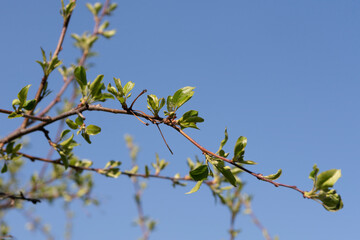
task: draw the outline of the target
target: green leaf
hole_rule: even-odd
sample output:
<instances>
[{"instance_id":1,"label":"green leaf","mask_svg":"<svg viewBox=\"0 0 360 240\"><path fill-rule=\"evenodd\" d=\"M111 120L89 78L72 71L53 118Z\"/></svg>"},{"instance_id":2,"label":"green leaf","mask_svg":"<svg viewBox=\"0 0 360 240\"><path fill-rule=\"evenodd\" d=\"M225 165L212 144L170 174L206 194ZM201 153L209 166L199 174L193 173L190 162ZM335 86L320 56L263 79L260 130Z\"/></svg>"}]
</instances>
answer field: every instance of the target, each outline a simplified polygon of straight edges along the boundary
<instances>
[{"instance_id":1,"label":"green leaf","mask_svg":"<svg viewBox=\"0 0 360 240\"><path fill-rule=\"evenodd\" d=\"M176 108L175 110L179 108L185 103L192 97L194 93L193 89L195 89L195 87L191 87L187 86L187 87L182 88L175 92L175 93L172 98L172 101Z\"/></svg>"},{"instance_id":2,"label":"green leaf","mask_svg":"<svg viewBox=\"0 0 360 240\"><path fill-rule=\"evenodd\" d=\"M116 33L116 31L114 28L113 30L103 31L102 34L104 37L109 38L113 37Z\"/></svg>"},{"instance_id":3,"label":"green leaf","mask_svg":"<svg viewBox=\"0 0 360 240\"><path fill-rule=\"evenodd\" d=\"M145 165L145 176L148 177L149 177L150 173L150 171L148 165Z\"/></svg>"},{"instance_id":4,"label":"green leaf","mask_svg":"<svg viewBox=\"0 0 360 240\"><path fill-rule=\"evenodd\" d=\"M102 31L106 29L107 27L108 29L109 23L110 25L109 21L105 20L107 21L102 22L104 23L100 25L99 30L100 31Z\"/></svg>"},{"instance_id":5,"label":"green leaf","mask_svg":"<svg viewBox=\"0 0 360 240\"><path fill-rule=\"evenodd\" d=\"M105 176L114 178L118 178L121 174L122 173L119 168L112 168L105 171Z\"/></svg>"},{"instance_id":6,"label":"green leaf","mask_svg":"<svg viewBox=\"0 0 360 240\"><path fill-rule=\"evenodd\" d=\"M196 168L190 171L189 173L193 180L198 181L202 180L207 179L209 171L208 170L208 166L206 165L201 165Z\"/></svg>"},{"instance_id":7,"label":"green leaf","mask_svg":"<svg viewBox=\"0 0 360 240\"><path fill-rule=\"evenodd\" d=\"M266 176L263 177L266 178L270 180L275 180L279 178L280 177L282 173L282 169L279 169L277 172L277 173Z\"/></svg>"},{"instance_id":8,"label":"green leaf","mask_svg":"<svg viewBox=\"0 0 360 240\"><path fill-rule=\"evenodd\" d=\"M61 146L66 146L70 144L73 139L74 135L73 133L69 138L65 140L60 143Z\"/></svg>"},{"instance_id":9,"label":"green leaf","mask_svg":"<svg viewBox=\"0 0 360 240\"><path fill-rule=\"evenodd\" d=\"M115 3L111 3L108 8L109 12L110 12L114 11L117 7L117 4Z\"/></svg>"},{"instance_id":10,"label":"green leaf","mask_svg":"<svg viewBox=\"0 0 360 240\"><path fill-rule=\"evenodd\" d=\"M316 164L314 164L313 169L309 176L309 178L313 180L315 182L317 177L318 171L319 173L319 167L318 169Z\"/></svg>"},{"instance_id":11,"label":"green leaf","mask_svg":"<svg viewBox=\"0 0 360 240\"><path fill-rule=\"evenodd\" d=\"M219 170L229 183L236 187L236 179L231 171L231 168L229 166L225 166L224 162L221 160L216 159L214 160L210 158L207 158L213 166L214 166Z\"/></svg>"},{"instance_id":12,"label":"green leaf","mask_svg":"<svg viewBox=\"0 0 360 240\"><path fill-rule=\"evenodd\" d=\"M59 154L61 158L63 164L66 170L69 166L69 163L68 158L64 152L62 151L58 151Z\"/></svg>"},{"instance_id":13,"label":"green leaf","mask_svg":"<svg viewBox=\"0 0 360 240\"><path fill-rule=\"evenodd\" d=\"M218 149L217 153L221 153L220 152L225 144L227 143L228 139L228 135L227 128L225 128L225 136L223 140L221 141L219 149Z\"/></svg>"},{"instance_id":14,"label":"green leaf","mask_svg":"<svg viewBox=\"0 0 360 240\"><path fill-rule=\"evenodd\" d=\"M10 119L17 118L18 117L22 117L22 114L19 114L15 112L13 112L9 114L8 117Z\"/></svg>"},{"instance_id":15,"label":"green leaf","mask_svg":"<svg viewBox=\"0 0 360 240\"><path fill-rule=\"evenodd\" d=\"M315 198L320 200L321 201L323 206L326 210L334 212L335 211L337 211L343 208L343 203L340 195L336 193L337 192L333 189L329 191L325 191L321 190L317 196Z\"/></svg>"},{"instance_id":16,"label":"green leaf","mask_svg":"<svg viewBox=\"0 0 360 240\"><path fill-rule=\"evenodd\" d=\"M74 122L71 120L67 118L65 122L66 122L66 123L70 128L76 130L74 129L78 129L78 125Z\"/></svg>"},{"instance_id":17,"label":"green leaf","mask_svg":"<svg viewBox=\"0 0 360 240\"><path fill-rule=\"evenodd\" d=\"M13 149L15 142L11 142L7 144L6 149L6 153L9 154L13 153Z\"/></svg>"},{"instance_id":18,"label":"green leaf","mask_svg":"<svg viewBox=\"0 0 360 240\"><path fill-rule=\"evenodd\" d=\"M18 104L22 107L25 103L26 101L29 88L32 85L28 85L26 86L20 90L20 92L18 93L18 97L20 104Z\"/></svg>"},{"instance_id":19,"label":"green leaf","mask_svg":"<svg viewBox=\"0 0 360 240\"><path fill-rule=\"evenodd\" d=\"M111 84L109 83L107 88L108 92L109 92L115 96L116 98L118 96L118 92L115 87L111 86Z\"/></svg>"},{"instance_id":20,"label":"green leaf","mask_svg":"<svg viewBox=\"0 0 360 240\"><path fill-rule=\"evenodd\" d=\"M21 150L21 149L23 145L19 143L19 144L16 145L13 149L13 153L16 153Z\"/></svg>"},{"instance_id":21,"label":"green leaf","mask_svg":"<svg viewBox=\"0 0 360 240\"><path fill-rule=\"evenodd\" d=\"M97 16L100 11L102 7L102 3L96 2L94 5L94 8L95 10Z\"/></svg>"},{"instance_id":22,"label":"green leaf","mask_svg":"<svg viewBox=\"0 0 360 240\"><path fill-rule=\"evenodd\" d=\"M45 64L47 61L45 52L42 47L41 49L43 61Z\"/></svg>"},{"instance_id":23,"label":"green leaf","mask_svg":"<svg viewBox=\"0 0 360 240\"><path fill-rule=\"evenodd\" d=\"M70 132L72 132L68 129L64 130L63 130L60 136L60 139L63 139L64 135L65 136Z\"/></svg>"},{"instance_id":24,"label":"green leaf","mask_svg":"<svg viewBox=\"0 0 360 240\"><path fill-rule=\"evenodd\" d=\"M16 107L14 106L19 105L20 105L20 103L19 99L14 99L12 102L12 106L15 111L16 109Z\"/></svg>"},{"instance_id":25,"label":"green leaf","mask_svg":"<svg viewBox=\"0 0 360 240\"><path fill-rule=\"evenodd\" d=\"M87 3L86 2L86 6L93 15L96 16L97 15L95 10L93 6L91 5L93 4Z\"/></svg>"},{"instance_id":26,"label":"green leaf","mask_svg":"<svg viewBox=\"0 0 360 240\"><path fill-rule=\"evenodd\" d=\"M27 100L23 106L24 109L29 111L33 109L35 107L36 101L37 100L33 99L31 100Z\"/></svg>"},{"instance_id":27,"label":"green leaf","mask_svg":"<svg viewBox=\"0 0 360 240\"><path fill-rule=\"evenodd\" d=\"M203 118L199 117L198 116L198 112L194 110L189 110L191 111L186 112L178 121L179 124L182 129L189 127L197 129L199 128L195 125L199 122L203 122L204 120Z\"/></svg>"},{"instance_id":28,"label":"green leaf","mask_svg":"<svg viewBox=\"0 0 360 240\"><path fill-rule=\"evenodd\" d=\"M157 110L157 109L159 102L159 101L156 95L152 94L151 94L147 96L147 102L149 105L153 110Z\"/></svg>"},{"instance_id":29,"label":"green leaf","mask_svg":"<svg viewBox=\"0 0 360 240\"><path fill-rule=\"evenodd\" d=\"M87 84L86 70L85 69L83 66L79 66L75 68L74 72L75 78L79 85L82 90L84 90Z\"/></svg>"},{"instance_id":30,"label":"green leaf","mask_svg":"<svg viewBox=\"0 0 360 240\"><path fill-rule=\"evenodd\" d=\"M317 190L322 190L333 187L333 186L336 182L341 176L341 170L337 169L330 169L332 170L328 170L319 174L317 178L316 187Z\"/></svg>"},{"instance_id":31,"label":"green leaf","mask_svg":"<svg viewBox=\"0 0 360 240\"><path fill-rule=\"evenodd\" d=\"M242 164L254 165L258 164L256 162L249 160L239 160L241 161L237 161Z\"/></svg>"},{"instance_id":32,"label":"green leaf","mask_svg":"<svg viewBox=\"0 0 360 240\"><path fill-rule=\"evenodd\" d=\"M202 185L203 180L199 180L201 181L198 181L194 187L188 192L185 194L190 194L196 192L200 189L201 183Z\"/></svg>"},{"instance_id":33,"label":"green leaf","mask_svg":"<svg viewBox=\"0 0 360 240\"><path fill-rule=\"evenodd\" d=\"M98 75L95 80L91 83L90 88L90 92L91 96L95 97L97 95L101 92L101 89L103 85L102 82L102 78L103 80L104 75Z\"/></svg>"},{"instance_id":34,"label":"green leaf","mask_svg":"<svg viewBox=\"0 0 360 240\"><path fill-rule=\"evenodd\" d=\"M5 162L1 170L1 173L6 173L8 169L6 162Z\"/></svg>"},{"instance_id":35,"label":"green leaf","mask_svg":"<svg viewBox=\"0 0 360 240\"><path fill-rule=\"evenodd\" d=\"M81 132L81 136L85 139L83 140L87 140L85 141L88 142L90 145L91 143L91 142L89 134L88 134L85 132Z\"/></svg>"},{"instance_id":36,"label":"green leaf","mask_svg":"<svg viewBox=\"0 0 360 240\"><path fill-rule=\"evenodd\" d=\"M79 116L75 119L75 123L79 126L83 125L84 121L83 123L83 118Z\"/></svg>"},{"instance_id":37,"label":"green leaf","mask_svg":"<svg viewBox=\"0 0 360 240\"><path fill-rule=\"evenodd\" d=\"M88 125L85 130L87 134L91 135L95 135L101 132L101 128L95 125Z\"/></svg>"},{"instance_id":38,"label":"green leaf","mask_svg":"<svg viewBox=\"0 0 360 240\"><path fill-rule=\"evenodd\" d=\"M118 89L118 94L120 94L120 96L124 96L124 92L123 88L121 84L121 80L117 78L113 78L115 84L117 89Z\"/></svg>"},{"instance_id":39,"label":"green leaf","mask_svg":"<svg viewBox=\"0 0 360 240\"><path fill-rule=\"evenodd\" d=\"M108 162L107 163L105 166L105 168L112 168L120 166L122 163L120 161L116 161L112 160Z\"/></svg>"},{"instance_id":40,"label":"green leaf","mask_svg":"<svg viewBox=\"0 0 360 240\"><path fill-rule=\"evenodd\" d=\"M110 12L114 11L117 7L117 3L111 3L109 6L109 12Z\"/></svg>"},{"instance_id":41,"label":"green leaf","mask_svg":"<svg viewBox=\"0 0 360 240\"><path fill-rule=\"evenodd\" d=\"M239 161L243 160L244 152L245 152L245 148L247 144L247 138L243 136L240 136L237 141L234 148L234 161Z\"/></svg>"},{"instance_id":42,"label":"green leaf","mask_svg":"<svg viewBox=\"0 0 360 240\"><path fill-rule=\"evenodd\" d=\"M127 97L127 96L131 90L132 90L135 85L136 84L130 81L126 83L123 89L124 93L124 96Z\"/></svg>"}]
</instances>

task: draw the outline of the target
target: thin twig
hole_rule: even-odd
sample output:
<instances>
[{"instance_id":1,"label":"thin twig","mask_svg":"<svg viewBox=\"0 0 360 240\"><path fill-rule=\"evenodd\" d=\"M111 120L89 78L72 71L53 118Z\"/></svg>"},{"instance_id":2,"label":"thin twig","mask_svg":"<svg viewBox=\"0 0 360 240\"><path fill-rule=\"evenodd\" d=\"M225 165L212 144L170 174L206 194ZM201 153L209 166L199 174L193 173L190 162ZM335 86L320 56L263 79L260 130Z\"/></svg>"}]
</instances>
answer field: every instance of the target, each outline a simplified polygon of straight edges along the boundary
<instances>
[{"instance_id":1,"label":"thin twig","mask_svg":"<svg viewBox=\"0 0 360 240\"><path fill-rule=\"evenodd\" d=\"M35 120L46 122L51 121L51 118L47 116L48 117L40 117L36 116L23 113L22 112L22 117L30 119ZM10 114L14 112L8 110L2 109L0 109L0 113Z\"/></svg>"},{"instance_id":2,"label":"thin twig","mask_svg":"<svg viewBox=\"0 0 360 240\"><path fill-rule=\"evenodd\" d=\"M55 98L44 108L44 110L39 113L38 116L43 116L51 110L61 99L61 97L67 88L70 83L74 80L74 75L70 75L64 83L60 90L57 94ZM102 20L106 14L107 13L110 0L106 0L102 12L98 18L95 21L94 29L92 33L92 37L99 34L98 28L99 29ZM88 52L84 51L78 63L78 66L83 66L88 56Z\"/></svg>"},{"instance_id":3,"label":"thin twig","mask_svg":"<svg viewBox=\"0 0 360 240\"><path fill-rule=\"evenodd\" d=\"M165 137L163 135L158 123L155 123L163 139L163 140L171 154L173 155L173 153L171 149L167 143Z\"/></svg>"},{"instance_id":4,"label":"thin twig","mask_svg":"<svg viewBox=\"0 0 360 240\"><path fill-rule=\"evenodd\" d=\"M172 127L179 132L186 138L191 142L204 153L220 159L230 164L231 164L244 171L260 180L273 184L276 187L280 187L278 186L289 188L299 192L302 193L303 197L306 198L312 198L310 197L305 195L305 191L300 190L300 189L295 186L288 185L279 183L266 178L261 174L259 173L255 173L249 170L238 164L233 161L218 155L206 149L199 144L185 133L178 127L172 123L164 123Z\"/></svg>"},{"instance_id":5,"label":"thin twig","mask_svg":"<svg viewBox=\"0 0 360 240\"><path fill-rule=\"evenodd\" d=\"M255 225L260 229L265 239L266 240L272 240L272 239L269 234L267 230L261 223L253 212L251 206L250 201L246 200L243 201L246 207L246 210L247 212L250 216Z\"/></svg>"},{"instance_id":6,"label":"thin twig","mask_svg":"<svg viewBox=\"0 0 360 240\"><path fill-rule=\"evenodd\" d=\"M134 177L149 178L155 178L169 180L174 182L185 181L194 181L191 177L187 176L183 177L174 177L164 176L152 174L148 174L133 173L125 171L120 174L130 177ZM59 159L55 159L53 160L34 156L24 153L20 152L16 153L23 156L27 158L32 161L38 161L50 163L64 166L60 158ZM97 172L98 173L104 173L110 169L86 167L71 165L71 163L68 167L78 171L80 170ZM211 184L210 180L207 184Z\"/></svg>"},{"instance_id":7,"label":"thin twig","mask_svg":"<svg viewBox=\"0 0 360 240\"><path fill-rule=\"evenodd\" d=\"M129 109L129 113L130 112L142 123L147 126L149 126L149 123L146 123L143 121L137 116L135 114L133 110Z\"/></svg>"},{"instance_id":8,"label":"thin twig","mask_svg":"<svg viewBox=\"0 0 360 240\"><path fill-rule=\"evenodd\" d=\"M51 60L50 61L50 62L57 57L62 48L62 46L68 27L72 14L72 12L70 12L69 15L64 18L64 20L62 30L59 38L58 43ZM47 74L43 74L45 75L43 76L39 87L34 99L35 99L35 105L33 109L28 112L28 115L32 115L37 105L41 100L41 95L47 82L48 76ZM20 128L24 129L25 127L26 129L29 119L29 118L25 118Z\"/></svg>"},{"instance_id":9,"label":"thin twig","mask_svg":"<svg viewBox=\"0 0 360 240\"><path fill-rule=\"evenodd\" d=\"M147 90L145 89L133 100L132 104L131 104L129 109L131 110L134 104L140 96L147 92Z\"/></svg>"}]
</instances>

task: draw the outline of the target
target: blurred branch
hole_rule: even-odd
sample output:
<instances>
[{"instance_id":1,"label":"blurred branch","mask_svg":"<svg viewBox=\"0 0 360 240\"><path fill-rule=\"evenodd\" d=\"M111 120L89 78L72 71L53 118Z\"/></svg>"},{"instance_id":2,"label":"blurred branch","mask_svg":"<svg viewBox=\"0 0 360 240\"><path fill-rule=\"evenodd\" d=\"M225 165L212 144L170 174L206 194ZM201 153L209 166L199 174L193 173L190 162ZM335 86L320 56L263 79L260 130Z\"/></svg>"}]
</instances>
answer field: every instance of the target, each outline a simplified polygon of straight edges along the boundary
<instances>
[{"instance_id":1,"label":"blurred branch","mask_svg":"<svg viewBox=\"0 0 360 240\"><path fill-rule=\"evenodd\" d=\"M22 200L32 202L33 204L40 203L41 201L41 200L34 198L29 198L25 197L23 193L22 194L21 190L19 195L4 193L5 192L0 192L0 199L8 199L6 198L13 200Z\"/></svg>"},{"instance_id":2,"label":"blurred branch","mask_svg":"<svg viewBox=\"0 0 360 240\"><path fill-rule=\"evenodd\" d=\"M254 223L261 231L265 239L266 240L272 240L272 239L269 234L267 230L261 223L253 212L251 206L251 204L249 200L246 199L242 202L244 203L246 208L245 211L246 213L250 215L251 218Z\"/></svg>"}]
</instances>

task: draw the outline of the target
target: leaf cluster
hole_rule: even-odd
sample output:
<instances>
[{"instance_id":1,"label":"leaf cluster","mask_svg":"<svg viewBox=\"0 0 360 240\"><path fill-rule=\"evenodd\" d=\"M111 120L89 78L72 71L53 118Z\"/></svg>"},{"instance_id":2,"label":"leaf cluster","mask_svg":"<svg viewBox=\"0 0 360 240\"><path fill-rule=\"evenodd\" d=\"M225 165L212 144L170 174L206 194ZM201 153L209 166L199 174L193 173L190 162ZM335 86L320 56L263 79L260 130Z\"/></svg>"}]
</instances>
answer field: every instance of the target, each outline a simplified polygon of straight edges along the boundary
<instances>
[{"instance_id":1,"label":"leaf cluster","mask_svg":"<svg viewBox=\"0 0 360 240\"><path fill-rule=\"evenodd\" d=\"M114 87L109 83L107 88L108 92L112 94L120 103L125 110L128 109L126 102L128 98L130 98L132 94L131 91L134 88L135 84L136 83L130 82L132 81L127 82L123 87L121 81L119 78L113 78L116 88Z\"/></svg>"},{"instance_id":2,"label":"leaf cluster","mask_svg":"<svg viewBox=\"0 0 360 240\"><path fill-rule=\"evenodd\" d=\"M313 187L311 191L305 192L304 196L321 201L324 208L329 211L337 211L343 208L343 203L340 195L336 191L336 190L332 188L337 181L341 176L341 170L337 169L333 169L329 170L319 173L319 169L315 163L309 177L313 182Z\"/></svg>"},{"instance_id":3,"label":"leaf cluster","mask_svg":"<svg viewBox=\"0 0 360 240\"><path fill-rule=\"evenodd\" d=\"M104 101L109 98L113 98L114 97L110 94L101 92L105 89L105 86L103 82L102 82L104 75L99 75L95 78L93 82L88 82L87 80L86 71L84 67L80 66L75 68L74 72L75 78L77 82L79 85L81 91L82 97L80 100L82 104L89 104L93 103L97 101Z\"/></svg>"},{"instance_id":4,"label":"leaf cluster","mask_svg":"<svg viewBox=\"0 0 360 240\"><path fill-rule=\"evenodd\" d=\"M31 85L27 85L20 90L17 96L18 98L13 100L12 102L12 106L14 110L15 111L8 115L8 118L12 119L13 118L21 117L24 112L24 110L28 110L28 111L32 110L35 106L36 105L36 101L35 99L27 100L27 97L29 89Z\"/></svg>"}]
</instances>

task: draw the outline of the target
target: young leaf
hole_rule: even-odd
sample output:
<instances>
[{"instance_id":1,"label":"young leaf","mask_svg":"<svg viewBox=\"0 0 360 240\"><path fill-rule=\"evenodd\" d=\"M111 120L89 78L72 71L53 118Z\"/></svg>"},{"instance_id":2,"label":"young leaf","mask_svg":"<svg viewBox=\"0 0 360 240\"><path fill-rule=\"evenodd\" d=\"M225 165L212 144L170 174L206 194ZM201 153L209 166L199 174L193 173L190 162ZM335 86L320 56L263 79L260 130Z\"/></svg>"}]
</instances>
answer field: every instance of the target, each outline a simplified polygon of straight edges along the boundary
<instances>
[{"instance_id":1,"label":"young leaf","mask_svg":"<svg viewBox=\"0 0 360 240\"><path fill-rule=\"evenodd\" d=\"M202 180L207 179L209 171L208 170L208 166L206 165L200 165L200 166L190 171L189 173L193 180L198 181Z\"/></svg>"},{"instance_id":2,"label":"young leaf","mask_svg":"<svg viewBox=\"0 0 360 240\"><path fill-rule=\"evenodd\" d=\"M193 89L195 89L195 87L191 87L187 86L187 87L182 88L176 91L172 98L172 102L175 106L176 108L175 110L179 108L185 103L192 97L194 93Z\"/></svg>"},{"instance_id":3,"label":"young leaf","mask_svg":"<svg viewBox=\"0 0 360 240\"><path fill-rule=\"evenodd\" d=\"M148 165L145 165L145 176L148 177L149 177L150 173L150 171Z\"/></svg>"},{"instance_id":4,"label":"young leaf","mask_svg":"<svg viewBox=\"0 0 360 240\"><path fill-rule=\"evenodd\" d=\"M172 98L173 98L172 96L168 96L168 98L166 100L166 106L169 113L174 112L175 110L175 104L173 102Z\"/></svg>"},{"instance_id":5,"label":"young leaf","mask_svg":"<svg viewBox=\"0 0 360 240\"><path fill-rule=\"evenodd\" d=\"M95 10L93 6L91 5L93 4L87 3L86 2L86 6L93 15L96 16L97 15Z\"/></svg>"},{"instance_id":6,"label":"young leaf","mask_svg":"<svg viewBox=\"0 0 360 240\"><path fill-rule=\"evenodd\" d=\"M103 31L102 34L105 38L109 38L113 37L116 33L116 31L114 28L113 30Z\"/></svg>"},{"instance_id":7,"label":"young leaf","mask_svg":"<svg viewBox=\"0 0 360 240\"><path fill-rule=\"evenodd\" d=\"M31 100L27 100L23 106L24 109L29 111L33 109L35 107L36 101L37 100L33 99Z\"/></svg>"},{"instance_id":8,"label":"young leaf","mask_svg":"<svg viewBox=\"0 0 360 240\"><path fill-rule=\"evenodd\" d=\"M5 162L1 170L1 173L6 173L8 169L7 166L6 162Z\"/></svg>"},{"instance_id":9,"label":"young leaf","mask_svg":"<svg viewBox=\"0 0 360 240\"><path fill-rule=\"evenodd\" d=\"M282 174L282 170L280 168L277 172L277 173L266 176L263 176L266 178L270 180L274 180L278 179L281 175Z\"/></svg>"},{"instance_id":10,"label":"young leaf","mask_svg":"<svg viewBox=\"0 0 360 240\"><path fill-rule=\"evenodd\" d=\"M229 166L225 166L224 162L220 160L214 160L210 158L207 158L213 166L215 166L222 174L227 180L230 183L235 187L236 187L236 179L231 171L231 168Z\"/></svg>"},{"instance_id":11,"label":"young leaf","mask_svg":"<svg viewBox=\"0 0 360 240\"><path fill-rule=\"evenodd\" d=\"M133 88L135 84L136 83L134 83L130 81L126 83L123 89L124 95L125 97L129 97L127 96L129 93Z\"/></svg>"},{"instance_id":12,"label":"young leaf","mask_svg":"<svg viewBox=\"0 0 360 240\"><path fill-rule=\"evenodd\" d=\"M329 211L337 211L343 208L343 203L340 195L336 193L336 192L333 188L332 190L326 191L321 190L317 196L315 198L320 200L321 201L324 208Z\"/></svg>"},{"instance_id":13,"label":"young leaf","mask_svg":"<svg viewBox=\"0 0 360 240\"><path fill-rule=\"evenodd\" d=\"M65 129L67 130L63 130L60 136L60 139L64 139L62 138L67 135L70 131L69 129Z\"/></svg>"},{"instance_id":14,"label":"young leaf","mask_svg":"<svg viewBox=\"0 0 360 240\"><path fill-rule=\"evenodd\" d=\"M73 139L74 135L73 133L69 138L60 143L61 146L66 146L70 144Z\"/></svg>"},{"instance_id":15,"label":"young leaf","mask_svg":"<svg viewBox=\"0 0 360 240\"><path fill-rule=\"evenodd\" d=\"M204 119L200 117L198 117L198 112L194 110L189 110L191 111L186 112L178 121L179 124L182 129L190 127L193 128L198 129L196 123L205 121L204 120Z\"/></svg>"},{"instance_id":16,"label":"young leaf","mask_svg":"<svg viewBox=\"0 0 360 240\"><path fill-rule=\"evenodd\" d=\"M25 103L26 101L29 88L32 85L28 85L26 86L20 90L20 92L18 94L18 98L20 103L18 104L22 107Z\"/></svg>"},{"instance_id":17,"label":"young leaf","mask_svg":"<svg viewBox=\"0 0 360 240\"><path fill-rule=\"evenodd\" d=\"M12 102L12 106L15 111L16 109L16 107L14 106L19 105L20 105L20 100L18 99L14 99Z\"/></svg>"},{"instance_id":18,"label":"young leaf","mask_svg":"<svg viewBox=\"0 0 360 240\"><path fill-rule=\"evenodd\" d=\"M317 177L318 171L319 173L319 167L318 169L316 164L314 164L313 169L310 174L309 177L311 179L315 182Z\"/></svg>"},{"instance_id":19,"label":"young leaf","mask_svg":"<svg viewBox=\"0 0 360 240\"><path fill-rule=\"evenodd\" d=\"M239 160L241 161L237 161L242 164L254 165L258 164L256 162L249 160Z\"/></svg>"},{"instance_id":20,"label":"young leaf","mask_svg":"<svg viewBox=\"0 0 360 240\"><path fill-rule=\"evenodd\" d=\"M118 78L113 78L115 84L117 89L118 89L118 91L120 95L120 96L124 96L124 93L123 88L121 84L121 80Z\"/></svg>"},{"instance_id":21,"label":"young leaf","mask_svg":"<svg viewBox=\"0 0 360 240\"><path fill-rule=\"evenodd\" d=\"M78 125L71 120L70 119L66 119L66 121L65 121L68 126L72 129L74 130L78 128Z\"/></svg>"},{"instance_id":22,"label":"young leaf","mask_svg":"<svg viewBox=\"0 0 360 240\"><path fill-rule=\"evenodd\" d=\"M83 118L79 116L75 119L75 123L79 126L83 125L84 121L83 123Z\"/></svg>"},{"instance_id":23,"label":"young leaf","mask_svg":"<svg viewBox=\"0 0 360 240\"><path fill-rule=\"evenodd\" d=\"M217 153L221 153L220 152L225 144L227 143L228 139L228 135L227 128L225 128L225 136L223 140L221 141L219 149L218 149Z\"/></svg>"},{"instance_id":24,"label":"young leaf","mask_svg":"<svg viewBox=\"0 0 360 240\"><path fill-rule=\"evenodd\" d=\"M234 150L234 159L235 161L239 161L243 160L243 156L245 151L245 148L247 144L247 138L243 136L239 137L235 145Z\"/></svg>"},{"instance_id":25,"label":"young leaf","mask_svg":"<svg viewBox=\"0 0 360 240\"><path fill-rule=\"evenodd\" d=\"M333 186L336 182L341 176L341 170L337 169L330 169L332 170L328 170L319 174L317 178L316 187L317 190L322 190L333 187Z\"/></svg>"},{"instance_id":26,"label":"young leaf","mask_svg":"<svg viewBox=\"0 0 360 240\"><path fill-rule=\"evenodd\" d=\"M69 160L65 153L62 151L58 151L59 154L61 158L62 162L64 165L64 166L66 170L69 166Z\"/></svg>"},{"instance_id":27,"label":"young leaf","mask_svg":"<svg viewBox=\"0 0 360 240\"><path fill-rule=\"evenodd\" d=\"M83 66L79 66L75 68L74 73L76 80L80 86L81 89L84 90L87 84L86 71L84 67Z\"/></svg>"},{"instance_id":28,"label":"young leaf","mask_svg":"<svg viewBox=\"0 0 360 240\"><path fill-rule=\"evenodd\" d=\"M8 117L10 119L17 118L18 117L22 117L22 114L19 114L15 112L13 112L9 114Z\"/></svg>"},{"instance_id":29,"label":"young leaf","mask_svg":"<svg viewBox=\"0 0 360 240\"><path fill-rule=\"evenodd\" d=\"M202 185L203 180L199 180L201 181L198 181L194 187L188 192L185 194L190 194L196 192L200 189L201 183Z\"/></svg>"},{"instance_id":30,"label":"young leaf","mask_svg":"<svg viewBox=\"0 0 360 240\"><path fill-rule=\"evenodd\" d=\"M81 134L81 135L84 139L85 141L86 139L86 143L87 141L90 145L91 144L91 140L90 139L89 134L87 134L87 133L82 131Z\"/></svg>"},{"instance_id":31,"label":"young leaf","mask_svg":"<svg viewBox=\"0 0 360 240\"><path fill-rule=\"evenodd\" d=\"M94 81L90 84L90 93L92 97L96 97L100 92L103 85L102 82L102 78L103 80L104 75L98 75Z\"/></svg>"},{"instance_id":32,"label":"young leaf","mask_svg":"<svg viewBox=\"0 0 360 240\"><path fill-rule=\"evenodd\" d=\"M87 134L91 135L95 135L101 132L101 128L95 125L88 125L85 130Z\"/></svg>"}]
</instances>

